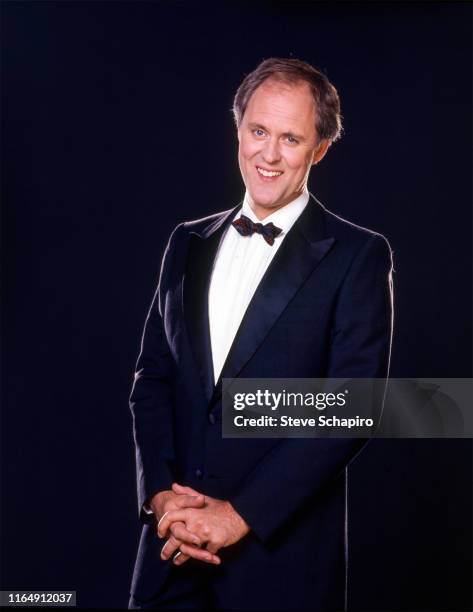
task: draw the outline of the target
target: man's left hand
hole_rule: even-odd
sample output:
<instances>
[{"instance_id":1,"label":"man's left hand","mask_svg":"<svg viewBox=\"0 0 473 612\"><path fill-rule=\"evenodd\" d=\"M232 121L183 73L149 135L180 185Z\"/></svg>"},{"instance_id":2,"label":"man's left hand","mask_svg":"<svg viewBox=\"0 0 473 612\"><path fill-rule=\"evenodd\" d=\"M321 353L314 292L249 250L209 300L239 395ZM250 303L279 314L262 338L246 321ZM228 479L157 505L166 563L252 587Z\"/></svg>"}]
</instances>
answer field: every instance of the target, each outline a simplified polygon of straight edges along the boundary
<instances>
[{"instance_id":1,"label":"man's left hand","mask_svg":"<svg viewBox=\"0 0 473 612\"><path fill-rule=\"evenodd\" d=\"M185 508L167 512L160 522L158 528L158 535L163 538L168 536L171 525L176 522L185 522L186 529L198 536L202 542L207 544L206 550L214 555L221 548L229 546L237 542L245 536L250 530L248 525L232 506L230 502L205 496L205 506L201 508ZM181 565L191 557L196 557L196 553L199 549L189 544L182 543L178 546L172 546L168 540L161 553L163 558L170 558L179 547L179 552L174 558L174 565ZM177 495L200 495L190 487L185 487L174 483L172 489Z\"/></svg>"}]
</instances>

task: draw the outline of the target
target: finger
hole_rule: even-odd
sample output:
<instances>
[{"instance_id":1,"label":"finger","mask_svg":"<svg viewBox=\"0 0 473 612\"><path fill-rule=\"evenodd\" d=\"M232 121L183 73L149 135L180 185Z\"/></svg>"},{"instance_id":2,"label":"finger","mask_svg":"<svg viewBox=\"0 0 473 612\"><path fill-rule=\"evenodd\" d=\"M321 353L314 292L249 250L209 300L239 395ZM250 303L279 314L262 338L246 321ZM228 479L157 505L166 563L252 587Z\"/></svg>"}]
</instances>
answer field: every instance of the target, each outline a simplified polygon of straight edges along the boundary
<instances>
[{"instance_id":1,"label":"finger","mask_svg":"<svg viewBox=\"0 0 473 612\"><path fill-rule=\"evenodd\" d=\"M193 488L187 486L183 486L177 483L173 483L172 486L172 490L176 493L180 495L184 494L185 495L200 495L200 493L194 489L191 489Z\"/></svg>"},{"instance_id":2,"label":"finger","mask_svg":"<svg viewBox=\"0 0 473 612\"><path fill-rule=\"evenodd\" d=\"M179 521L185 523L189 517L188 510L184 509L178 510L165 512L158 523L157 530L158 537L163 538L167 536L169 528L173 522Z\"/></svg>"},{"instance_id":3,"label":"finger","mask_svg":"<svg viewBox=\"0 0 473 612\"><path fill-rule=\"evenodd\" d=\"M178 552L181 542L172 535L166 542L162 548L160 555L162 560L167 560L172 557L177 550Z\"/></svg>"},{"instance_id":4,"label":"finger","mask_svg":"<svg viewBox=\"0 0 473 612\"><path fill-rule=\"evenodd\" d=\"M173 563L178 566L181 565L190 559L191 557L182 553L183 552L179 551L175 555L173 559Z\"/></svg>"},{"instance_id":5,"label":"finger","mask_svg":"<svg viewBox=\"0 0 473 612\"><path fill-rule=\"evenodd\" d=\"M205 496L201 494L195 495L189 495L180 495L176 497L172 500L172 503L179 508L194 507L203 507L205 504Z\"/></svg>"},{"instance_id":6,"label":"finger","mask_svg":"<svg viewBox=\"0 0 473 612\"><path fill-rule=\"evenodd\" d=\"M217 552L221 547L220 545L210 542L208 542L206 548L207 551L215 555Z\"/></svg>"},{"instance_id":7,"label":"finger","mask_svg":"<svg viewBox=\"0 0 473 612\"><path fill-rule=\"evenodd\" d=\"M199 537L186 529L185 524L181 522L176 522L171 525L170 530L173 536L177 539L183 542L199 546L201 545L201 541Z\"/></svg>"},{"instance_id":8,"label":"finger","mask_svg":"<svg viewBox=\"0 0 473 612\"><path fill-rule=\"evenodd\" d=\"M209 563L218 565L221 561L219 557L213 554L206 550L201 549L184 543L180 545L180 551L184 554L197 560Z\"/></svg>"}]
</instances>

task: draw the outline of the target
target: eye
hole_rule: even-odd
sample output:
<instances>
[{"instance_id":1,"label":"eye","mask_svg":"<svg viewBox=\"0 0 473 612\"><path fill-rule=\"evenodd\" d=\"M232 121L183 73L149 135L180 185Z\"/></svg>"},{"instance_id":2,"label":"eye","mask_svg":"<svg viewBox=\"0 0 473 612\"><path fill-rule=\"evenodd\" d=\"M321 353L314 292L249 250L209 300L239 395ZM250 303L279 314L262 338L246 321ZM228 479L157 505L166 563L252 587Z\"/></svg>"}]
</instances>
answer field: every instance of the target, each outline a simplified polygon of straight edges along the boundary
<instances>
[{"instance_id":1,"label":"eye","mask_svg":"<svg viewBox=\"0 0 473 612\"><path fill-rule=\"evenodd\" d=\"M289 134L286 138L287 142L289 142L289 144L298 144L299 141L297 139L290 135Z\"/></svg>"},{"instance_id":2,"label":"eye","mask_svg":"<svg viewBox=\"0 0 473 612\"><path fill-rule=\"evenodd\" d=\"M263 137L265 133L261 128L257 128L253 130L253 134L257 137Z\"/></svg>"}]
</instances>

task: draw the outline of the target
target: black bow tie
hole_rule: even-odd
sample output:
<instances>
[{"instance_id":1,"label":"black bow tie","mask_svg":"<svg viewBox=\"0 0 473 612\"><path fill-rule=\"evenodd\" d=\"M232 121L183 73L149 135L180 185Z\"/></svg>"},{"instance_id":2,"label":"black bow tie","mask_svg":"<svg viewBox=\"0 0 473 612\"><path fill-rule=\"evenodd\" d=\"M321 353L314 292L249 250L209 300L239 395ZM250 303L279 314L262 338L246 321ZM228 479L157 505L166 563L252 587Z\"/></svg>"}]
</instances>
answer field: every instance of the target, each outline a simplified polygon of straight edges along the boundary
<instances>
[{"instance_id":1,"label":"black bow tie","mask_svg":"<svg viewBox=\"0 0 473 612\"><path fill-rule=\"evenodd\" d=\"M274 243L275 237L279 235L283 230L277 227L271 222L264 225L260 223L255 223L250 219L244 215L241 215L240 218L235 220L232 224L239 233L243 236L250 236L256 232L257 233L261 234L267 243L272 246Z\"/></svg>"}]
</instances>

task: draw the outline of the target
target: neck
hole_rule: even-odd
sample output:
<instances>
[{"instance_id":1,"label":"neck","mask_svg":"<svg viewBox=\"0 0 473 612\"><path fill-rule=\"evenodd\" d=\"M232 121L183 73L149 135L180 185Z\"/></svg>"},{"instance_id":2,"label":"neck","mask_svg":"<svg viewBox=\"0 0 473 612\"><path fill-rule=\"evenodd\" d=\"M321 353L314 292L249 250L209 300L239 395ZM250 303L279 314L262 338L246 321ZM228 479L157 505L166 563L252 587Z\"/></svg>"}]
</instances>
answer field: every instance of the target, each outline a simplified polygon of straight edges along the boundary
<instances>
[{"instance_id":1,"label":"neck","mask_svg":"<svg viewBox=\"0 0 473 612\"><path fill-rule=\"evenodd\" d=\"M288 204L283 204L271 207L271 208L260 206L250 201L249 203L252 210L260 221L262 221L273 213L287 205Z\"/></svg>"},{"instance_id":2,"label":"neck","mask_svg":"<svg viewBox=\"0 0 473 612\"><path fill-rule=\"evenodd\" d=\"M274 213L278 210L289 204L299 197L303 193L304 189L303 189L289 201L281 204L277 204L267 207L257 204L259 203L254 202L250 195L248 193L248 202L250 207L258 219L262 221L267 217Z\"/></svg>"}]
</instances>

